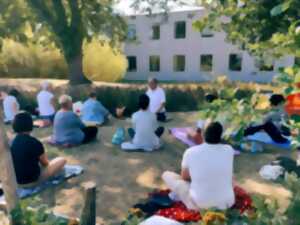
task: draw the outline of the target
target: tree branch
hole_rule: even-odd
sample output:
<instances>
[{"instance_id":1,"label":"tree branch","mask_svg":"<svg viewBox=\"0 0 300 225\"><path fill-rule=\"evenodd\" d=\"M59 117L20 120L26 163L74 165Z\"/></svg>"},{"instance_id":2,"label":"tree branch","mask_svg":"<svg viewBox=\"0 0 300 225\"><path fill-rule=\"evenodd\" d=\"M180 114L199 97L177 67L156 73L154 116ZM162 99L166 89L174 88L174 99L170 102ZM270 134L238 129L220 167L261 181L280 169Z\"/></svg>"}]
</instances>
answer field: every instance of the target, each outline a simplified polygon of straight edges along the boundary
<instances>
[{"instance_id":1,"label":"tree branch","mask_svg":"<svg viewBox=\"0 0 300 225\"><path fill-rule=\"evenodd\" d=\"M62 2L62 0L52 0L52 3L54 8L56 12L55 11L56 15L56 20L58 25L59 23L59 25L62 29L66 29L68 26L67 22L67 18L64 6Z\"/></svg>"}]
</instances>

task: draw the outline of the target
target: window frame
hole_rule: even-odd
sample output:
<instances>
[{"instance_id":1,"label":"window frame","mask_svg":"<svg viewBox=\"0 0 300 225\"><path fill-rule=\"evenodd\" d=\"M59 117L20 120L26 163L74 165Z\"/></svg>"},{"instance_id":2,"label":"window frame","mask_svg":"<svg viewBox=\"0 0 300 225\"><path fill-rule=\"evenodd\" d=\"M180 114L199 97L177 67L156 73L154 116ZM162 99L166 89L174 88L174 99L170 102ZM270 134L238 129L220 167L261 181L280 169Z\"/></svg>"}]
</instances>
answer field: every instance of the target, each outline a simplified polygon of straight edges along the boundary
<instances>
[{"instance_id":1,"label":"window frame","mask_svg":"<svg viewBox=\"0 0 300 225\"><path fill-rule=\"evenodd\" d=\"M149 58L149 72L160 72L161 68L160 60L160 56L158 55L150 55ZM150 63L152 62L152 59L154 59L154 64ZM159 59L158 60L158 61L155 60ZM158 63L158 64L155 63L159 62Z\"/></svg>"},{"instance_id":2,"label":"window frame","mask_svg":"<svg viewBox=\"0 0 300 225\"><path fill-rule=\"evenodd\" d=\"M230 55L229 53L228 66L229 71L237 72L241 72L243 69L243 54L241 53L231 53ZM232 67L232 62L231 64L232 57L234 57L235 56L239 57L237 58L240 59L240 65L237 69Z\"/></svg>"},{"instance_id":3,"label":"window frame","mask_svg":"<svg viewBox=\"0 0 300 225\"><path fill-rule=\"evenodd\" d=\"M200 56L200 71L203 72L212 72L213 70L213 60L214 58L213 54L203 54L201 55ZM204 57L209 57L210 65L207 65L203 64L203 61ZM208 66L211 68L209 69L205 69L206 66Z\"/></svg>"},{"instance_id":4,"label":"window frame","mask_svg":"<svg viewBox=\"0 0 300 225\"><path fill-rule=\"evenodd\" d=\"M127 57L127 61L128 65L127 72L137 72L137 56L130 55L128 56ZM134 69L130 69L130 64L131 66L130 61L129 59L134 59L134 63L135 67Z\"/></svg>"},{"instance_id":5,"label":"window frame","mask_svg":"<svg viewBox=\"0 0 300 225\"><path fill-rule=\"evenodd\" d=\"M185 72L186 70L186 56L184 55L174 55L173 58L173 71L176 72ZM182 65L178 64L181 61L177 59L181 59L179 58L183 59L183 67L180 66ZM184 69L181 69L182 67ZM178 68L180 69L177 69Z\"/></svg>"},{"instance_id":6,"label":"window frame","mask_svg":"<svg viewBox=\"0 0 300 225\"><path fill-rule=\"evenodd\" d=\"M186 36L187 32L187 26L186 21L182 20L181 21L177 21L173 24L175 24L174 31L174 38L177 39L185 39L187 35ZM184 24L184 35L182 36L181 37L180 32L177 32L179 28L177 27L181 24Z\"/></svg>"}]
</instances>

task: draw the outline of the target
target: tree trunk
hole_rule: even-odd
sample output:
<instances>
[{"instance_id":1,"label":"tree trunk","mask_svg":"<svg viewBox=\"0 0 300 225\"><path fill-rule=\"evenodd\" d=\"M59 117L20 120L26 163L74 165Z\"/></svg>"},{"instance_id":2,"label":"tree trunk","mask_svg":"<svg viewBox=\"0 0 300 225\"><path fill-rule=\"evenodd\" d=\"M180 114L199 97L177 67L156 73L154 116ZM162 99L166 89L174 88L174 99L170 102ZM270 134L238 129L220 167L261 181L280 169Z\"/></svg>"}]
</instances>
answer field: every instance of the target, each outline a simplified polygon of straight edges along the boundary
<instances>
[{"instance_id":1,"label":"tree trunk","mask_svg":"<svg viewBox=\"0 0 300 225\"><path fill-rule=\"evenodd\" d=\"M83 71L83 67L82 63L83 59L82 53L81 53L77 56L72 58L68 60L67 60L69 72L69 82L71 86L76 85L85 84L89 84L92 82L87 78L86 78Z\"/></svg>"},{"instance_id":2,"label":"tree trunk","mask_svg":"<svg viewBox=\"0 0 300 225\"><path fill-rule=\"evenodd\" d=\"M18 202L17 191L17 185L16 180L15 173L11 156L6 133L3 122L3 119L2 112L0 112L0 171L1 169L0 176L0 181L2 182L2 186L4 193L6 204L9 213L10 212L16 208Z\"/></svg>"}]
</instances>

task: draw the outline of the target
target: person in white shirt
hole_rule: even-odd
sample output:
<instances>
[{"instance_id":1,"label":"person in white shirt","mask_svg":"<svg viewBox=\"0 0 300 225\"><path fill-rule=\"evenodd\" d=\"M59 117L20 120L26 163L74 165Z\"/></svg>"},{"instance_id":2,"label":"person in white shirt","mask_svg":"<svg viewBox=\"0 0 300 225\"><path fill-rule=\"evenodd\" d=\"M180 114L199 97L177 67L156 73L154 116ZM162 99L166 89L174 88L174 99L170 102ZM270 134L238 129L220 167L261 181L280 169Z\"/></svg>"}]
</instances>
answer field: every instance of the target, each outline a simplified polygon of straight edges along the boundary
<instances>
[{"instance_id":1,"label":"person in white shirt","mask_svg":"<svg viewBox=\"0 0 300 225\"><path fill-rule=\"evenodd\" d=\"M38 93L37 98L38 105L39 115L42 120L48 120L52 122L53 122L55 114L54 99L54 95L51 93L52 87L51 83L47 82L49 81L46 81L41 84L41 86L42 90Z\"/></svg>"},{"instance_id":2,"label":"person in white shirt","mask_svg":"<svg viewBox=\"0 0 300 225\"><path fill-rule=\"evenodd\" d=\"M158 125L155 114L149 111L149 105L150 99L146 94L142 94L139 98L139 106L140 110L136 112L132 115L132 120L133 128L128 128L129 136L133 139L132 142L128 142L122 143L121 148L124 150L139 150L152 151L158 149L160 146L160 138L164 131L164 127L158 127Z\"/></svg>"},{"instance_id":3,"label":"person in white shirt","mask_svg":"<svg viewBox=\"0 0 300 225\"><path fill-rule=\"evenodd\" d=\"M18 113L20 109L20 108L19 104L17 100L14 96L10 95L6 92L5 91L1 91L1 99L3 102L4 118L4 122L7 124L11 123L14 119L15 117Z\"/></svg>"},{"instance_id":4,"label":"person in white shirt","mask_svg":"<svg viewBox=\"0 0 300 225\"><path fill-rule=\"evenodd\" d=\"M221 140L223 129L221 124L217 122L212 122L206 127L204 134L205 143L188 149L184 154L182 164L181 175L176 174L168 171L163 173L162 178L171 191L170 197L182 201L189 209L196 210L214 208L222 210L229 208L235 203L235 199L233 185L233 169L234 149L229 145L221 144Z\"/></svg>"},{"instance_id":5,"label":"person in white shirt","mask_svg":"<svg viewBox=\"0 0 300 225\"><path fill-rule=\"evenodd\" d=\"M166 111L165 107L166 101L166 96L164 90L160 87L158 85L158 80L154 78L150 78L148 81L148 85L149 87L147 92L146 93L150 99L150 110L151 112L156 114L157 118L158 121L165 122L166 120Z\"/></svg>"}]
</instances>

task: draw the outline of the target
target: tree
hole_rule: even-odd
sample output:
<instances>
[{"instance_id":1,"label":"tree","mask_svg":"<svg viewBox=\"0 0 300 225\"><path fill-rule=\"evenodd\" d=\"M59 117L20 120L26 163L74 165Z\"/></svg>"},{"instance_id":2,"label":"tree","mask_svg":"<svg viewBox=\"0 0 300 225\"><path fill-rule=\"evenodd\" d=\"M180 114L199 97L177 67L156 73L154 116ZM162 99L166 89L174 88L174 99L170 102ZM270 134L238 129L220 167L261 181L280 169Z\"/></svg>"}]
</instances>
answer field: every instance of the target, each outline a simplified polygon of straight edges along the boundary
<instances>
[{"instance_id":1,"label":"tree","mask_svg":"<svg viewBox=\"0 0 300 225\"><path fill-rule=\"evenodd\" d=\"M261 0L257 1L251 0L199 0L198 3L207 8L208 12L207 16L195 23L194 26L201 30L207 27L218 30L222 30L226 32L228 41L237 45L255 55L262 56L269 56L280 57L289 54L297 56L300 56L300 23L299 19L300 7L300 1L296 0Z\"/></svg>"},{"instance_id":2,"label":"tree","mask_svg":"<svg viewBox=\"0 0 300 225\"><path fill-rule=\"evenodd\" d=\"M94 37L99 37L104 34L109 38L111 45L116 46L124 39L126 32L126 24L122 17L113 12L114 0L90 0L88 1L80 0L1 0L0 5L0 36L2 39L8 37L23 42L30 41L42 43L50 46L52 42L56 47L60 49L68 65L69 79L71 85L81 84L90 82L85 76L83 72L82 63L83 54L82 47L85 40L90 40Z\"/></svg>"}]
</instances>

